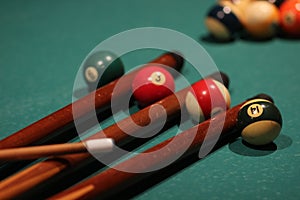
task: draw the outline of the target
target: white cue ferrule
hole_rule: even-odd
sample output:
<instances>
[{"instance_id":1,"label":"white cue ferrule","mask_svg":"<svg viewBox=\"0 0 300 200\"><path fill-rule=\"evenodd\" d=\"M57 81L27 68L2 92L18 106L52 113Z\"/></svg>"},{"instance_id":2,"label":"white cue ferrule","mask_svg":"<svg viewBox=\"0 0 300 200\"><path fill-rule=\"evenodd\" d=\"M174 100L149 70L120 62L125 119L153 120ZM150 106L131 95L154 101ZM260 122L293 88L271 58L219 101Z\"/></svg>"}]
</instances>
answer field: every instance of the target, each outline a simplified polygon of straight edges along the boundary
<instances>
[{"instance_id":1,"label":"white cue ferrule","mask_svg":"<svg viewBox=\"0 0 300 200\"><path fill-rule=\"evenodd\" d=\"M84 142L86 147L89 152L94 153L111 152L113 150L114 144L114 140L110 138L101 138L103 139L99 139L89 140Z\"/></svg>"}]
</instances>

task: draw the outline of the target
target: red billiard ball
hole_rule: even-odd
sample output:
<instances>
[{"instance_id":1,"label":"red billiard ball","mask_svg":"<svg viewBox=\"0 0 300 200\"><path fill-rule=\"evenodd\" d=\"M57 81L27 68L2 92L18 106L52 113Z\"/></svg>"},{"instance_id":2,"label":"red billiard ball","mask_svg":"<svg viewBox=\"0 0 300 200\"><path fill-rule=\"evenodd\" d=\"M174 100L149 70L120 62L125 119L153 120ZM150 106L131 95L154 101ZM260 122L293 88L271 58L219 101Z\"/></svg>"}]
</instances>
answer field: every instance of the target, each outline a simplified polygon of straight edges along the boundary
<instances>
[{"instance_id":1,"label":"red billiard ball","mask_svg":"<svg viewBox=\"0 0 300 200\"><path fill-rule=\"evenodd\" d=\"M300 0L288 0L284 2L283 2L281 6L280 7L280 25L283 31L290 36L295 37L300 37Z\"/></svg>"},{"instance_id":2,"label":"red billiard ball","mask_svg":"<svg viewBox=\"0 0 300 200\"><path fill-rule=\"evenodd\" d=\"M132 89L134 98L138 101L139 105L144 107L162 99L167 96L171 95L175 90L175 86L174 79L170 73L168 71L161 67L153 65L149 65L140 70L136 75L133 81L132 85Z\"/></svg>"},{"instance_id":3,"label":"red billiard ball","mask_svg":"<svg viewBox=\"0 0 300 200\"><path fill-rule=\"evenodd\" d=\"M227 110L230 106L230 95L227 89L224 85L217 81L212 79L204 79L192 85L192 86L186 97L186 106L187 110L191 117L195 122L201 122L215 115L220 112Z\"/></svg>"}]
</instances>

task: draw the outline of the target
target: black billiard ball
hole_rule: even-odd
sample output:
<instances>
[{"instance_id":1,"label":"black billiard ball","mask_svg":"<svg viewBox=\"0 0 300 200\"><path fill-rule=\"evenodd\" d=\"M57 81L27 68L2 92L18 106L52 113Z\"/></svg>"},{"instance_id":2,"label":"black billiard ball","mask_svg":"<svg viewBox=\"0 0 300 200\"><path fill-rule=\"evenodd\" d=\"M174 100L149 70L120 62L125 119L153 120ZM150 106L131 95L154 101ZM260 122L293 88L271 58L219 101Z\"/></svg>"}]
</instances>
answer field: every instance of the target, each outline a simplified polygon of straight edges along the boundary
<instances>
[{"instance_id":1,"label":"black billiard ball","mask_svg":"<svg viewBox=\"0 0 300 200\"><path fill-rule=\"evenodd\" d=\"M237 12L234 12L232 7L227 6L217 5L213 7L212 7L208 13L206 18L205 21L206 26L211 35L218 40L225 41L232 40L230 39L234 38L235 34L242 30L242 25L238 17Z\"/></svg>"},{"instance_id":2,"label":"black billiard ball","mask_svg":"<svg viewBox=\"0 0 300 200\"><path fill-rule=\"evenodd\" d=\"M276 106L271 102L267 100L263 99L255 99L247 102L242 106L239 112L238 117L238 127L241 131L241 135L244 140L250 144L255 145L265 145L272 142L279 134L281 130L282 126L282 118L280 112Z\"/></svg>"}]
</instances>

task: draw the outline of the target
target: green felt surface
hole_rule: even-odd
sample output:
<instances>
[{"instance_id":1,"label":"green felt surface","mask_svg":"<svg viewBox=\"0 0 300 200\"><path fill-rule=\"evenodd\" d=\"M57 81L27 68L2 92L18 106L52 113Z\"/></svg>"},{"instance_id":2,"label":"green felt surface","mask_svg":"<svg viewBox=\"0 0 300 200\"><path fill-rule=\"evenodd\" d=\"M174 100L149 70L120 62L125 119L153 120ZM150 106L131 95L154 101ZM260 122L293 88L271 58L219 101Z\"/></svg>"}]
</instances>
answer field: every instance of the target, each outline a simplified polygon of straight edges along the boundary
<instances>
[{"instance_id":1,"label":"green felt surface","mask_svg":"<svg viewBox=\"0 0 300 200\"><path fill-rule=\"evenodd\" d=\"M201 40L207 33L203 23L205 14L213 2L208 0L202 1L133 1L98 1L94 0L82 1L27 0L27 1L5 0L0 2L0 105L1 109L0 120L0 138L3 138L66 105L72 101L72 95L73 83L78 69L85 56L100 42L115 34L129 29L148 26L169 28L184 33L200 43L212 57L219 69L227 73L231 80L230 90L233 106L247 98L262 92L269 94L273 97L283 116L283 127L281 135L275 142L278 150L269 152L250 149L242 145L239 141L223 147L206 158L191 165L143 192L134 198L139 199L300 199L300 167L300 138L299 134L300 126L299 120L300 94L299 87L300 69L299 62L300 40L289 40L277 38L263 42L240 40L225 44L211 43ZM144 54L130 55L123 59L127 72L133 66L144 63L156 57L159 53L150 51ZM189 78L193 79L193 74L187 64L183 69L182 73Z\"/></svg>"}]
</instances>

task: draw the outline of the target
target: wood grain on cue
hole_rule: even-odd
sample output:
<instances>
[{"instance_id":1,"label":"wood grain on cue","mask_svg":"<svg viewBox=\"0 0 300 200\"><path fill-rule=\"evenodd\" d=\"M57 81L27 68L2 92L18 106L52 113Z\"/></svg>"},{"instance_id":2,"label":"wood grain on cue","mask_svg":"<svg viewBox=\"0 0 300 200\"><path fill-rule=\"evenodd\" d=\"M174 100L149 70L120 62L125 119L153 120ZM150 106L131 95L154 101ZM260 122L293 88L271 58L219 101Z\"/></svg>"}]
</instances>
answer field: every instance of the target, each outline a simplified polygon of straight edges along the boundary
<instances>
[{"instance_id":1,"label":"wood grain on cue","mask_svg":"<svg viewBox=\"0 0 300 200\"><path fill-rule=\"evenodd\" d=\"M242 104L241 104L225 112L220 114L210 120L208 120L161 143L143 152L144 153L155 153L146 157L141 154L127 160L112 168L110 168L56 195L49 199L89 199L97 197L99 198L108 197L107 195L119 192L121 188L125 190L124 185L127 186L136 182L142 177L146 175L142 173L132 173L116 170L119 169L141 169L147 171L167 160L171 160L178 155L177 154L186 150L185 143L193 136L195 131L197 131L196 135L184 156L187 156L199 150L204 140L209 140L219 135L220 131L219 127L222 127L221 132L222 135L230 133L236 129L237 117L240 108ZM176 142L167 148L163 148L170 143L175 138L177 138ZM210 127L211 122L214 126Z\"/></svg>"},{"instance_id":2,"label":"wood grain on cue","mask_svg":"<svg viewBox=\"0 0 300 200\"><path fill-rule=\"evenodd\" d=\"M125 161L112 168L106 170L52 197L49 199L91 199L96 197L101 198L107 198L111 195L135 183L144 177L152 173L132 173L116 170L119 169L140 169L146 171L160 165L163 162L167 160L171 160L181 152L184 152L186 148L185 144L194 136L194 132L198 131L193 141L184 155L185 157L198 151L205 140L208 141L220 135L220 126L222 136L236 130L237 116L242 103L229 110L218 115L212 119L206 121L163 142L143 152L144 153L148 153L152 152L152 155L146 157L140 154ZM167 148L163 148L175 139L177 138L176 142ZM209 127L212 122L213 126Z\"/></svg>"},{"instance_id":3,"label":"wood grain on cue","mask_svg":"<svg viewBox=\"0 0 300 200\"><path fill-rule=\"evenodd\" d=\"M91 155L87 153L85 154L80 154L68 155L51 159L46 160L36 164L0 182L0 199L8 199L16 197L26 191L53 176L84 161L88 159ZM139 131L134 129L132 133L126 133L116 124L115 124L88 138L89 139L95 139L103 136L103 132L108 138L113 138L116 143L121 145L127 143L133 137L128 137L128 134L133 134ZM160 105L164 107L167 115L169 117L179 112L180 112L180 105L178 101L184 101L185 93L189 90L187 89L179 91L177 96L182 97L177 100L177 98L174 94L168 97L161 101L155 105ZM149 116L149 110L153 105L141 110L130 117L120 121L119 123L126 124L130 127L130 124L135 123L140 126L145 126L149 124L151 120ZM160 120L161 116L155 114L156 118L152 118L152 124Z\"/></svg>"},{"instance_id":4,"label":"wood grain on cue","mask_svg":"<svg viewBox=\"0 0 300 200\"><path fill-rule=\"evenodd\" d=\"M4 139L0 141L0 149L19 147L28 145L38 141L67 125L73 122L73 113L72 109L73 105L70 104L53 113L26 127L18 131ZM78 112L77 117L80 117L96 109L104 108L109 106L111 101L111 95L114 88L118 81L117 79L82 98L73 103L78 109L80 106L80 110ZM183 64L182 58L178 55L174 53L168 53L164 54L149 63L156 63L171 67L177 69L181 68ZM116 98L128 93L131 89L131 83L135 75L138 70L136 70L124 76L123 75L124 84L121 85L122 89L119 94L116 94ZM90 104L95 98L95 105Z\"/></svg>"},{"instance_id":5,"label":"wood grain on cue","mask_svg":"<svg viewBox=\"0 0 300 200\"><path fill-rule=\"evenodd\" d=\"M20 172L15 174L0 182L0 199L8 199L20 196L20 195L50 178L62 172L86 161L93 156L87 153L83 154L68 155L45 160L34 165ZM147 107L118 122L127 126L133 126L138 125L142 127L148 125L151 121L152 123L159 122L162 116L156 114L151 120L149 116L149 110L154 106L163 107L165 111L167 119L181 112L180 104L184 104L186 94L189 88L186 88L169 96L158 102L157 103ZM125 133L117 124L114 124L86 139L99 139L99 137L103 137L103 133L109 138L113 138L117 145L123 145L134 139L133 137L129 137L129 134L135 134L139 132L139 129L131 129L130 133ZM220 78L220 73L214 73L210 77Z\"/></svg>"}]
</instances>

